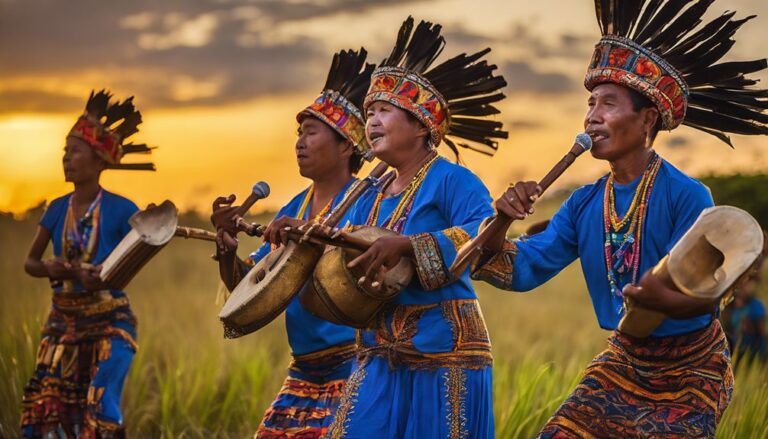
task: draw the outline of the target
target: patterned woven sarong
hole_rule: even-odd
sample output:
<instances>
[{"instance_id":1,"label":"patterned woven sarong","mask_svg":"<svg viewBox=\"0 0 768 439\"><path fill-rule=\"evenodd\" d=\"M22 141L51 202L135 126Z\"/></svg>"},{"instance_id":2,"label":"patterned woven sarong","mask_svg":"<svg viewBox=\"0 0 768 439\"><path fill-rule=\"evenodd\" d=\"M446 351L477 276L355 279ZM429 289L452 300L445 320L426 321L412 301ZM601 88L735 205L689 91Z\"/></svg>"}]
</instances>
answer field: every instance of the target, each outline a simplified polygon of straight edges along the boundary
<instances>
[{"instance_id":1,"label":"patterned woven sarong","mask_svg":"<svg viewBox=\"0 0 768 439\"><path fill-rule=\"evenodd\" d=\"M343 389L352 367L356 346L352 343L328 348L321 351L295 356L289 368L289 374L276 398L268 410L254 438L291 438L312 439L322 437L328 429L341 399Z\"/></svg>"},{"instance_id":2,"label":"patterned woven sarong","mask_svg":"<svg viewBox=\"0 0 768 439\"><path fill-rule=\"evenodd\" d=\"M103 291L88 293L54 293L51 310L42 332L34 373L25 387L22 405L21 436L32 438L54 437L101 438L123 437L125 431L120 406L123 385L132 359L137 348L135 337L136 320L125 295Z\"/></svg>"},{"instance_id":3,"label":"patterned woven sarong","mask_svg":"<svg viewBox=\"0 0 768 439\"><path fill-rule=\"evenodd\" d=\"M690 438L714 437L717 424L730 401L733 387L733 376L729 349L720 323L716 320L707 327L692 333L674 336L636 339L615 331L608 340L609 346L589 364L582 380L545 426L539 436L544 439L565 438Z\"/></svg>"}]
</instances>

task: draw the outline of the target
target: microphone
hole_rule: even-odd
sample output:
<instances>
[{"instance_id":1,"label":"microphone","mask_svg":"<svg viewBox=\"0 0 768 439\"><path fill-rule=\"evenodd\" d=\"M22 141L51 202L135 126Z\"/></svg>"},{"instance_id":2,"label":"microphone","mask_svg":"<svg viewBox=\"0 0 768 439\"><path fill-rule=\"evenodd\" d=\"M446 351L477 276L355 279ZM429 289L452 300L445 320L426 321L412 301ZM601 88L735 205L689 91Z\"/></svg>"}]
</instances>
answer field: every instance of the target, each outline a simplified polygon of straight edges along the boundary
<instances>
[{"instance_id":1,"label":"microphone","mask_svg":"<svg viewBox=\"0 0 768 439\"><path fill-rule=\"evenodd\" d=\"M242 216L246 214L256 201L268 197L270 193L270 187L265 181L261 181L253 185L251 194L249 195L237 211L236 213L238 216Z\"/></svg>"},{"instance_id":2,"label":"microphone","mask_svg":"<svg viewBox=\"0 0 768 439\"><path fill-rule=\"evenodd\" d=\"M486 242L502 230L506 230L512 222L513 219L499 212L475 238L462 246L450 268L450 272L454 277L458 277L479 255ZM579 155L592 148L592 138L586 133L582 132L577 135L575 139L572 147L568 152L538 183L542 190L542 194L571 165Z\"/></svg>"}]
</instances>

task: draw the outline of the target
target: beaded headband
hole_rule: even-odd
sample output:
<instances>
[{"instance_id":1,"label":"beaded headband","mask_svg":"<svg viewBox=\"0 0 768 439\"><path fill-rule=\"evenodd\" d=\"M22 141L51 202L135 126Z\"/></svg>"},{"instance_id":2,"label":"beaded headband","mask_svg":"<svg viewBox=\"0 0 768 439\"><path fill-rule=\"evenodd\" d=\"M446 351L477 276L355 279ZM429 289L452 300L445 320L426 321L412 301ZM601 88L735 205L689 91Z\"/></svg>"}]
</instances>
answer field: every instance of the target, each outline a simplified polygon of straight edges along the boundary
<instances>
[{"instance_id":1,"label":"beaded headband","mask_svg":"<svg viewBox=\"0 0 768 439\"><path fill-rule=\"evenodd\" d=\"M672 130L681 124L685 117L687 107L688 87L680 74L675 68L646 48L627 38L613 35L606 35L597 44L584 81L585 86L590 92L596 86L602 83L614 83L628 87L644 95L654 103L660 112L663 130Z\"/></svg>"},{"instance_id":2,"label":"beaded headband","mask_svg":"<svg viewBox=\"0 0 768 439\"><path fill-rule=\"evenodd\" d=\"M733 147L728 133L751 135L767 135L768 131L768 91L750 87L758 83L746 75L768 68L766 59L721 62L735 43L732 37L740 27L755 16L733 21L735 12L727 12L701 26L705 13L716 0L595 0L596 14L603 38L597 44L584 81L586 88L591 90L600 83L613 83L633 89L645 96L658 108L663 129L670 130L683 124L712 135Z\"/></svg>"},{"instance_id":3,"label":"beaded headband","mask_svg":"<svg viewBox=\"0 0 768 439\"><path fill-rule=\"evenodd\" d=\"M400 67L380 67L373 72L370 88L364 102L364 112L374 101L385 101L402 109L409 112L428 128L433 145L438 147L450 124L450 117L446 101L435 87L431 85L427 79L417 74Z\"/></svg>"}]
</instances>

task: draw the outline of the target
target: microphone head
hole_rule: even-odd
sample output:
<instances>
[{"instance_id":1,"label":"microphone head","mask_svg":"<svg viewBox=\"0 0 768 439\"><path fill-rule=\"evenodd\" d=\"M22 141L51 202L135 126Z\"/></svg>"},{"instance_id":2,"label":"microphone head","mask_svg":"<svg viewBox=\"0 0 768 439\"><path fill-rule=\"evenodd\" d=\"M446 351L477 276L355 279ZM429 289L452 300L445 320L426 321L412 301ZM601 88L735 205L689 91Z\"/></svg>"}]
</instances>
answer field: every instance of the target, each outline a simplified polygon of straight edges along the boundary
<instances>
[{"instance_id":1,"label":"microphone head","mask_svg":"<svg viewBox=\"0 0 768 439\"><path fill-rule=\"evenodd\" d=\"M261 181L253 185L252 193L261 199L268 197L270 193L270 187L265 181Z\"/></svg>"},{"instance_id":2,"label":"microphone head","mask_svg":"<svg viewBox=\"0 0 768 439\"><path fill-rule=\"evenodd\" d=\"M592 139L587 133L583 132L577 135L575 139L574 143L579 145L585 152L591 149L593 144Z\"/></svg>"}]
</instances>

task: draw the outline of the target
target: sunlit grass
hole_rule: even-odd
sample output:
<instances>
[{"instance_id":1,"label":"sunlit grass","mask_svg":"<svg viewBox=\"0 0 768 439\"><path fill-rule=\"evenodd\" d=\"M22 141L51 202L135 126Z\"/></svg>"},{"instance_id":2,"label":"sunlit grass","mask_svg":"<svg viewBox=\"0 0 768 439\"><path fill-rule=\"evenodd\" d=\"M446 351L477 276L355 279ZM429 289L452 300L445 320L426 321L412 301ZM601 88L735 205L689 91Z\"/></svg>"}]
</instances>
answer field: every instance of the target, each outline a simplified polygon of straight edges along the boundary
<instances>
[{"instance_id":1,"label":"sunlit grass","mask_svg":"<svg viewBox=\"0 0 768 439\"><path fill-rule=\"evenodd\" d=\"M210 243L174 240L146 268L127 289L139 321L139 349L130 371L123 400L123 412L132 437L243 438L252 435L284 378L290 357L282 317L258 333L236 340L224 340L215 301L219 283ZM573 266L538 290L527 294L504 293L482 284L477 286L494 348L494 388L496 431L499 438L532 438L574 387L588 361L604 348L608 333L598 329L578 266ZM0 238L3 244L0 272L4 287L0 300L0 438L16 437L23 386L32 371L41 328L51 299L46 280L29 278L22 271L23 256L34 232L34 221L19 222L0 216ZM718 438L768 438L768 388L765 364L739 364L734 398L719 427ZM243 247L257 246L259 241L243 239ZM187 218L188 225L203 225Z\"/></svg>"}]
</instances>

